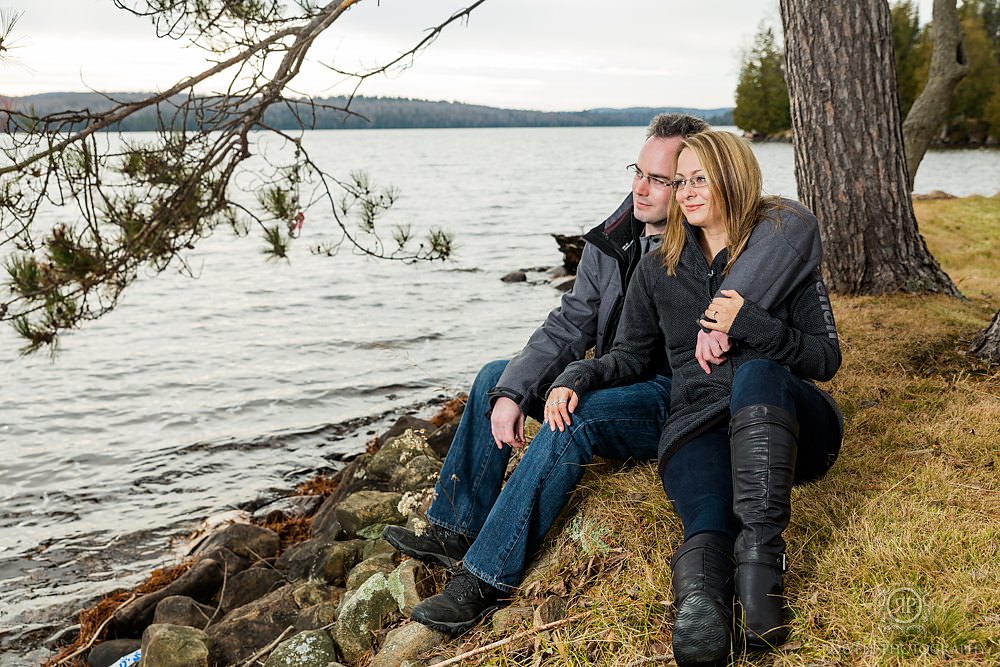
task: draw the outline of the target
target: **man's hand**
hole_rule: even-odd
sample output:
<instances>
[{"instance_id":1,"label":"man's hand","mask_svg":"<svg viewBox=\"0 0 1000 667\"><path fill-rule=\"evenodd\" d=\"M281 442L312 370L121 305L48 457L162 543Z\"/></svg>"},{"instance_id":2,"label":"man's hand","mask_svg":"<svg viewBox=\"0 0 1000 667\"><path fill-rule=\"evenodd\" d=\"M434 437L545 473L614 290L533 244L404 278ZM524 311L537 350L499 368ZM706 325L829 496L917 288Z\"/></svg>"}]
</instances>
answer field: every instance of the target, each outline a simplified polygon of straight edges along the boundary
<instances>
[{"instance_id":1,"label":"man's hand","mask_svg":"<svg viewBox=\"0 0 1000 667\"><path fill-rule=\"evenodd\" d=\"M725 355L729 350L731 346L728 335L720 331L709 331L699 330L696 343L695 357L706 374L711 374L709 363L719 365L725 361Z\"/></svg>"},{"instance_id":2,"label":"man's hand","mask_svg":"<svg viewBox=\"0 0 1000 667\"><path fill-rule=\"evenodd\" d=\"M551 390L547 395L544 413L544 421L548 423L552 432L557 429L561 432L571 424L570 414L574 412L579 400L578 395L571 389L564 387L558 387Z\"/></svg>"},{"instance_id":3,"label":"man's hand","mask_svg":"<svg viewBox=\"0 0 1000 667\"><path fill-rule=\"evenodd\" d=\"M500 397L494 402L491 414L491 432L497 447L501 449L505 444L514 447L521 447L524 443L524 426L525 416L516 402L506 397Z\"/></svg>"}]
</instances>

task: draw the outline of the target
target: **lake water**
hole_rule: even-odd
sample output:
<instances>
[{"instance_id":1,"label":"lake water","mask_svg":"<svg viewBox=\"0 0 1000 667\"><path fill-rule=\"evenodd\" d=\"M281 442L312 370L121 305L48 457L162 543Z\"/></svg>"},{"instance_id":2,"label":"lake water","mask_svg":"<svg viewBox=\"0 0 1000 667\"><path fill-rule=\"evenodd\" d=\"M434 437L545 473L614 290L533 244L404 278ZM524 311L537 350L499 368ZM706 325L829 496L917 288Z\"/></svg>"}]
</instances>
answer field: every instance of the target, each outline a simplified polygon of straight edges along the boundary
<instances>
[{"instance_id":1,"label":"lake water","mask_svg":"<svg viewBox=\"0 0 1000 667\"><path fill-rule=\"evenodd\" d=\"M644 127L330 131L309 133L305 143L317 161L338 177L360 168L402 193L383 224L409 223L416 231L439 225L454 234L457 252L448 263L410 265L374 261L345 250L333 257L312 255L307 248L333 236L321 211L308 211L302 237L292 249L290 262L265 262L258 237L236 239L223 229L188 255L196 280L172 270L132 287L116 312L64 338L58 357L18 357L20 342L8 327L0 328L0 355L5 371L0 388L0 619L0 665L36 664L45 651L25 652L26 636L34 644L51 626L68 624L74 612L107 591L139 582L152 567L175 562L171 539L185 536L201 519L259 497L276 495L352 452L395 417L436 398L464 391L483 362L514 354L560 295L546 284L504 284L498 279L510 270L560 264L552 233L581 233L616 208L630 185L623 166L634 160ZM930 152L917 176L916 192L939 189L959 195L1000 191L1000 151ZM795 196L792 147L787 144L757 144L767 192Z\"/></svg>"}]
</instances>

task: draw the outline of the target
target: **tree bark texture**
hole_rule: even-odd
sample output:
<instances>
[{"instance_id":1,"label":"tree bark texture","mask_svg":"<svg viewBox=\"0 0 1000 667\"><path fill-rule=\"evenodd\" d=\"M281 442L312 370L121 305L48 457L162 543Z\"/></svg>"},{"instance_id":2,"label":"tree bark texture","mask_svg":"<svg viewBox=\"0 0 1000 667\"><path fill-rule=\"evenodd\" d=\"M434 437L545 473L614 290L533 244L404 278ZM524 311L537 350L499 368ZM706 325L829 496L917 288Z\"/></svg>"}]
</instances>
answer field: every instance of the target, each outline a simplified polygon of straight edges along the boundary
<instances>
[{"instance_id":1,"label":"tree bark texture","mask_svg":"<svg viewBox=\"0 0 1000 667\"><path fill-rule=\"evenodd\" d=\"M959 293L933 257L918 231L908 186L891 35L890 12L886 0L840 0L834 3L805 0L780 0L785 37L787 74L791 101L796 177L800 199L817 214L824 248L824 273L830 289L845 294L877 294L897 291Z\"/></svg>"},{"instance_id":2,"label":"tree bark texture","mask_svg":"<svg viewBox=\"0 0 1000 667\"><path fill-rule=\"evenodd\" d=\"M931 142L946 118L951 100L956 86L970 69L963 46L963 34L959 20L955 0L934 0L933 8L931 64L927 84L912 106L904 122L903 128L909 190L912 192L917 169Z\"/></svg>"},{"instance_id":3,"label":"tree bark texture","mask_svg":"<svg viewBox=\"0 0 1000 667\"><path fill-rule=\"evenodd\" d=\"M970 348L969 353L976 357L993 362L1000 362L1000 310L993 317L988 327L987 327L977 335Z\"/></svg>"}]
</instances>

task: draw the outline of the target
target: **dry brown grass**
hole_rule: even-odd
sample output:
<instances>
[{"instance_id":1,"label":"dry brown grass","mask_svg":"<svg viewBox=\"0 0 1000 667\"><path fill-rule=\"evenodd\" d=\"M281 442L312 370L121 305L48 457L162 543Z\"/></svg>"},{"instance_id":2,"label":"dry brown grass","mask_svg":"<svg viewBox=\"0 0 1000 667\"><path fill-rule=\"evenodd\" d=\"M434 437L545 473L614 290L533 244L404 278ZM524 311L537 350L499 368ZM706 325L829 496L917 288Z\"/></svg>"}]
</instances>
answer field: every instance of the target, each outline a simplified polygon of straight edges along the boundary
<instances>
[{"instance_id":1,"label":"dry brown grass","mask_svg":"<svg viewBox=\"0 0 1000 667\"><path fill-rule=\"evenodd\" d=\"M298 495L316 495L326 497L330 495L337 489L339 482L337 475L319 475L304 481L295 487L295 493Z\"/></svg>"},{"instance_id":2,"label":"dry brown grass","mask_svg":"<svg viewBox=\"0 0 1000 667\"><path fill-rule=\"evenodd\" d=\"M843 368L827 387L843 406L847 434L840 460L823 480L794 491L792 524L787 533L792 569L787 580L794 632L783 652L737 661L744 665L999 665L1000 659L1000 369L966 358L963 351L1000 305L1000 197L916 202L921 228L932 251L966 295L967 300L928 296L837 297L834 302L845 358ZM669 557L680 541L681 529L650 465L628 469L600 466L588 474L563 527L550 533L548 554L526 579L519 604L528 604L554 592L569 599L568 613L582 618L545 637L512 642L469 664L514 665L594 665L667 664L671 625ZM466 647L500 638L489 626L463 639Z\"/></svg>"},{"instance_id":3,"label":"dry brown grass","mask_svg":"<svg viewBox=\"0 0 1000 667\"><path fill-rule=\"evenodd\" d=\"M70 657L87 643L96 644L108 638L108 634L111 629L108 619L120 608L132 599L161 589L179 578L190 568L195 560L191 559L175 565L154 570L145 581L131 591L121 590L110 593L93 606L80 612L78 619L80 627L77 640L43 663L43 667L58 665L69 667L87 667L86 652L78 656Z\"/></svg>"},{"instance_id":4,"label":"dry brown grass","mask_svg":"<svg viewBox=\"0 0 1000 667\"><path fill-rule=\"evenodd\" d=\"M428 420L434 427L440 427L452 421L463 411L468 399L468 394L462 393L443 404L439 411Z\"/></svg>"}]
</instances>

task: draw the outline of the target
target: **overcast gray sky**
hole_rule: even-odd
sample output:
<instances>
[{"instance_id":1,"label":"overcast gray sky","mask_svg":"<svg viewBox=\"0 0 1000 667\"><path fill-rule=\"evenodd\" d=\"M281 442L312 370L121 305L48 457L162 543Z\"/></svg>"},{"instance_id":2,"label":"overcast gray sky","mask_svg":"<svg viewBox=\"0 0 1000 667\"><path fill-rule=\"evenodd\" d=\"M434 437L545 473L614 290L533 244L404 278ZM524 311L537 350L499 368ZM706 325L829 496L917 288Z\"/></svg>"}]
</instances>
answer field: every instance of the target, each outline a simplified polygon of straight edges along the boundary
<instances>
[{"instance_id":1,"label":"overcast gray sky","mask_svg":"<svg viewBox=\"0 0 1000 667\"><path fill-rule=\"evenodd\" d=\"M454 24L406 70L366 82L360 94L449 100L514 108L573 110L598 107L658 106L731 107L741 55L762 20L780 25L777 0L704 0L683 3L650 0L490 0L474 12L467 24ZM39 92L95 90L110 91L161 90L204 67L204 53L174 41L156 38L151 23L115 8L111 0L0 0L0 7L23 14L15 27L10 57L0 60L0 95L17 96ZM341 70L370 66L408 49L430 28L467 4L459 0L365 0L348 11L311 50L313 61L294 83L302 93L332 96L351 88L319 63L335 63ZM929 20L932 0L920 0L922 20Z\"/></svg>"}]
</instances>

